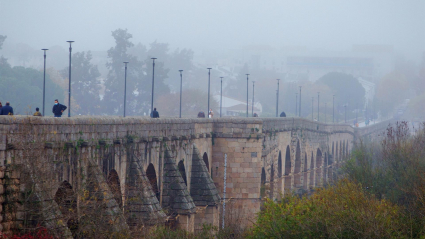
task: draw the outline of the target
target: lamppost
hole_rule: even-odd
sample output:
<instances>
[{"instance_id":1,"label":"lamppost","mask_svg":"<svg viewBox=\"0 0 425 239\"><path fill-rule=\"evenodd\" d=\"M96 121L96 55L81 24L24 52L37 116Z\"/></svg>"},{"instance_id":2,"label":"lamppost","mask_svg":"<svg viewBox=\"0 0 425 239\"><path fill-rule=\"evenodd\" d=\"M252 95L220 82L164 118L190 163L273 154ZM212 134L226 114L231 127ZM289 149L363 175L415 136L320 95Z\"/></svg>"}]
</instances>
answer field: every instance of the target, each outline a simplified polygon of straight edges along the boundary
<instances>
[{"instance_id":1,"label":"lamppost","mask_svg":"<svg viewBox=\"0 0 425 239\"><path fill-rule=\"evenodd\" d=\"M43 86L43 108L42 113L44 117L45 115L45 83L46 67L46 51L49 49L42 49L44 52L44 71Z\"/></svg>"},{"instance_id":2,"label":"lamppost","mask_svg":"<svg viewBox=\"0 0 425 239\"><path fill-rule=\"evenodd\" d=\"M334 105L335 95L333 95L333 124L334 122Z\"/></svg>"},{"instance_id":3,"label":"lamppost","mask_svg":"<svg viewBox=\"0 0 425 239\"><path fill-rule=\"evenodd\" d=\"M276 117L278 117L278 109L279 95L279 83L280 79L277 79L277 92L276 107Z\"/></svg>"},{"instance_id":4,"label":"lamppost","mask_svg":"<svg viewBox=\"0 0 425 239\"><path fill-rule=\"evenodd\" d=\"M295 104L296 102L295 109L295 116L296 116L299 114L297 113L298 109L298 93L294 93L296 94L296 99Z\"/></svg>"},{"instance_id":5,"label":"lamppost","mask_svg":"<svg viewBox=\"0 0 425 239\"><path fill-rule=\"evenodd\" d=\"M179 70L180 74L181 81L180 88L180 107L179 114L179 118L181 118L182 101L182 74L183 70Z\"/></svg>"},{"instance_id":6,"label":"lamppost","mask_svg":"<svg viewBox=\"0 0 425 239\"><path fill-rule=\"evenodd\" d=\"M313 117L313 113L314 109L313 111L314 107L314 97L312 97L312 114L311 112L312 118L312 122L314 120Z\"/></svg>"},{"instance_id":7,"label":"lamppost","mask_svg":"<svg viewBox=\"0 0 425 239\"><path fill-rule=\"evenodd\" d=\"M324 108L325 112L325 123L327 123L327 104L325 101L325 110Z\"/></svg>"},{"instance_id":8,"label":"lamppost","mask_svg":"<svg viewBox=\"0 0 425 239\"><path fill-rule=\"evenodd\" d=\"M320 92L318 92L318 114L317 121L319 122L320 121L319 108L320 96Z\"/></svg>"},{"instance_id":9,"label":"lamppost","mask_svg":"<svg viewBox=\"0 0 425 239\"><path fill-rule=\"evenodd\" d=\"M247 78L247 96L246 111L246 117L248 117L248 86L249 78L249 74L246 74Z\"/></svg>"},{"instance_id":10,"label":"lamppost","mask_svg":"<svg viewBox=\"0 0 425 239\"><path fill-rule=\"evenodd\" d=\"M127 70L127 64L130 62L123 62L125 65L125 80L124 95L124 108L123 117L127 116L126 115L126 86Z\"/></svg>"},{"instance_id":11,"label":"lamppost","mask_svg":"<svg viewBox=\"0 0 425 239\"><path fill-rule=\"evenodd\" d=\"M71 60L72 46L71 46L74 41L67 41L69 44L70 45L69 50L69 85L68 98L69 96L68 101L68 117L71 117Z\"/></svg>"},{"instance_id":12,"label":"lamppost","mask_svg":"<svg viewBox=\"0 0 425 239\"><path fill-rule=\"evenodd\" d=\"M208 111L207 109L208 118L209 118L210 102L210 70L213 68L207 68L208 70Z\"/></svg>"},{"instance_id":13,"label":"lamppost","mask_svg":"<svg viewBox=\"0 0 425 239\"><path fill-rule=\"evenodd\" d=\"M254 85L255 81L252 81L253 85L253 94L252 98L253 96L252 101L252 117L254 117L253 108L254 110Z\"/></svg>"},{"instance_id":14,"label":"lamppost","mask_svg":"<svg viewBox=\"0 0 425 239\"><path fill-rule=\"evenodd\" d=\"M299 112L299 117L301 117L301 90L302 86L299 86L299 110L298 114Z\"/></svg>"},{"instance_id":15,"label":"lamppost","mask_svg":"<svg viewBox=\"0 0 425 239\"><path fill-rule=\"evenodd\" d=\"M222 85L223 77L219 77L221 78L221 86L220 95L221 93L220 98L220 119L222 116Z\"/></svg>"},{"instance_id":16,"label":"lamppost","mask_svg":"<svg viewBox=\"0 0 425 239\"><path fill-rule=\"evenodd\" d=\"M152 81L151 99L151 117L153 117L153 111L154 95L154 74L155 64L155 60L158 58L151 58L153 61L153 66Z\"/></svg>"},{"instance_id":17,"label":"lamppost","mask_svg":"<svg viewBox=\"0 0 425 239\"><path fill-rule=\"evenodd\" d=\"M347 106L345 103L344 107L345 115L345 123L347 123L347 119L346 106Z\"/></svg>"},{"instance_id":18,"label":"lamppost","mask_svg":"<svg viewBox=\"0 0 425 239\"><path fill-rule=\"evenodd\" d=\"M356 126L358 122L357 119L357 114L359 110L359 105L357 102L356 107Z\"/></svg>"}]
</instances>

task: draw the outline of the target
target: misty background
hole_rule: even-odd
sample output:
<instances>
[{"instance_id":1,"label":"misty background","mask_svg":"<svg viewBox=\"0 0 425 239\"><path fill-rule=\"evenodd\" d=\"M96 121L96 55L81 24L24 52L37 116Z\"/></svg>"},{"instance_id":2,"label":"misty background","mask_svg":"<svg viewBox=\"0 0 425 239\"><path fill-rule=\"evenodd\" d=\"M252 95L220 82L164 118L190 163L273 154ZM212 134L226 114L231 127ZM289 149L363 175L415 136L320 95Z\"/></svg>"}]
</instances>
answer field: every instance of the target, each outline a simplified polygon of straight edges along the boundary
<instances>
[{"instance_id":1,"label":"misty background","mask_svg":"<svg viewBox=\"0 0 425 239\"><path fill-rule=\"evenodd\" d=\"M425 118L422 103L425 99L425 1L241 1L117 1L79 0L70 2L41 0L35 1L26 0L12 1L0 0L0 102L10 101L18 114L29 114L42 105L43 49L47 47L46 115L51 115L51 107L55 98L67 106L68 76L68 40L73 40L72 73L72 115L123 115L124 61L129 61L127 83L127 115L148 115L150 107L152 67L151 57L157 57L155 69L155 105L162 116L178 116L180 80L179 70L183 69L183 115L193 117L200 111L207 112L208 72L206 68L211 66L211 105L217 117L219 110L220 76L223 76L223 93L227 115L245 115L246 93L246 74L249 73L249 103L252 103L252 81L255 81L255 111L261 116L275 116L277 79L280 79L279 98L279 113L284 110L289 117L299 113L296 108L299 86L302 86L301 116L311 118L317 118L317 96L320 91L320 121L331 121L334 101L337 121L344 120L346 109L349 120L357 116L365 118L383 118L401 114L415 118ZM312 117L312 101L314 106Z\"/></svg>"}]
</instances>

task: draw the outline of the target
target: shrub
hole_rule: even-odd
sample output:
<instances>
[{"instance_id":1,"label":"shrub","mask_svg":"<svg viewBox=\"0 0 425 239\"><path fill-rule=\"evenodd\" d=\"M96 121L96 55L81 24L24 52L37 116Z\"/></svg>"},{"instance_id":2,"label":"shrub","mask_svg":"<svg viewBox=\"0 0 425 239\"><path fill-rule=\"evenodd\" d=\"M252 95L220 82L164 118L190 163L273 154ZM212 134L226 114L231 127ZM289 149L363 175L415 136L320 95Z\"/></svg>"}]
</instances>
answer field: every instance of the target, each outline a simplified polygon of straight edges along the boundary
<instances>
[{"instance_id":1,"label":"shrub","mask_svg":"<svg viewBox=\"0 0 425 239\"><path fill-rule=\"evenodd\" d=\"M250 236L252 238L402 238L405 231L400 216L400 211L399 207L385 200L379 200L364 193L360 185L354 183L344 178L333 186L323 189L319 189L310 197L306 197L300 198L294 195L290 195L283 198L282 202L277 203L269 200L265 203L264 210L259 213L257 221Z\"/></svg>"}]
</instances>

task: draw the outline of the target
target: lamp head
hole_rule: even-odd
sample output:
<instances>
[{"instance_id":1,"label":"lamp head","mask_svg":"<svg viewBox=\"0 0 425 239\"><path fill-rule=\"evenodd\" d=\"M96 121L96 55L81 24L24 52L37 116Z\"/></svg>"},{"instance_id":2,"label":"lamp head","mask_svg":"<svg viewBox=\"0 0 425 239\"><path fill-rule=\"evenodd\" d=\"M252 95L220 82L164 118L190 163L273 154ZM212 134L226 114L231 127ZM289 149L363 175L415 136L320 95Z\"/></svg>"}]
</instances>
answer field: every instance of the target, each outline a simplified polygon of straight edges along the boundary
<instances>
[{"instance_id":1,"label":"lamp head","mask_svg":"<svg viewBox=\"0 0 425 239\"><path fill-rule=\"evenodd\" d=\"M206 69L211 70L213 68L208 68Z\"/></svg>"},{"instance_id":2,"label":"lamp head","mask_svg":"<svg viewBox=\"0 0 425 239\"><path fill-rule=\"evenodd\" d=\"M40 50L46 51L49 49L42 49Z\"/></svg>"},{"instance_id":3,"label":"lamp head","mask_svg":"<svg viewBox=\"0 0 425 239\"><path fill-rule=\"evenodd\" d=\"M184 72L182 71L184 70L179 70L180 73Z\"/></svg>"},{"instance_id":4,"label":"lamp head","mask_svg":"<svg viewBox=\"0 0 425 239\"><path fill-rule=\"evenodd\" d=\"M71 44L72 43L75 41L66 41Z\"/></svg>"},{"instance_id":5,"label":"lamp head","mask_svg":"<svg viewBox=\"0 0 425 239\"><path fill-rule=\"evenodd\" d=\"M127 62L122 62L126 64L130 62L125 61Z\"/></svg>"},{"instance_id":6,"label":"lamp head","mask_svg":"<svg viewBox=\"0 0 425 239\"><path fill-rule=\"evenodd\" d=\"M152 60L156 60L158 58L151 58Z\"/></svg>"}]
</instances>

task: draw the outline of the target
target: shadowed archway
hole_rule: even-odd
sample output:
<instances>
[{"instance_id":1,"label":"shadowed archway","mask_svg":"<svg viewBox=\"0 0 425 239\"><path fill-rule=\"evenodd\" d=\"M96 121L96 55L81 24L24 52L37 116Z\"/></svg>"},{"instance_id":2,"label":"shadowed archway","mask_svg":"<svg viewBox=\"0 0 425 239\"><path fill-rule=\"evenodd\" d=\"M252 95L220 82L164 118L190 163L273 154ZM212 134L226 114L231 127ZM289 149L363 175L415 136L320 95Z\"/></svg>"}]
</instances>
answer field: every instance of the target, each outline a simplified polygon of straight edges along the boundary
<instances>
[{"instance_id":1,"label":"shadowed archway","mask_svg":"<svg viewBox=\"0 0 425 239\"><path fill-rule=\"evenodd\" d=\"M187 187L187 179L186 172L183 160L180 160L178 164L178 169Z\"/></svg>"},{"instance_id":2,"label":"shadowed archway","mask_svg":"<svg viewBox=\"0 0 425 239\"><path fill-rule=\"evenodd\" d=\"M151 163L150 163L147 168L146 172L146 176L147 176L150 183L152 187L152 189L156 196L159 201L160 199L160 193L158 187L156 172L154 165Z\"/></svg>"},{"instance_id":3,"label":"shadowed archway","mask_svg":"<svg viewBox=\"0 0 425 239\"><path fill-rule=\"evenodd\" d=\"M123 205L122 201L122 197L120 180L117 172L115 171L117 170L112 169L108 174L107 180L107 184L108 184L114 196L114 198L121 209Z\"/></svg>"},{"instance_id":4,"label":"shadowed archway","mask_svg":"<svg viewBox=\"0 0 425 239\"><path fill-rule=\"evenodd\" d=\"M203 155L203 160L207 168L208 172L210 172L209 167L210 169L209 165L209 162L207 153L205 151Z\"/></svg>"}]
</instances>

